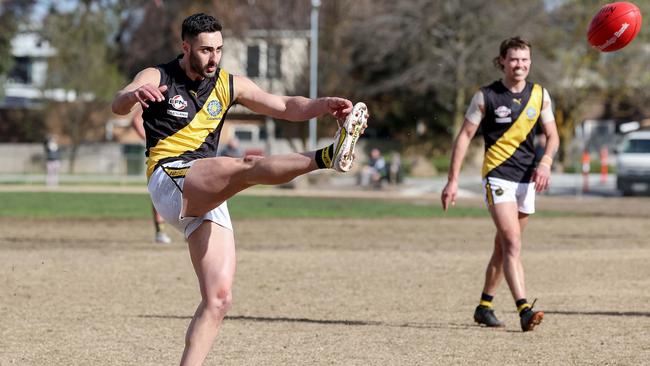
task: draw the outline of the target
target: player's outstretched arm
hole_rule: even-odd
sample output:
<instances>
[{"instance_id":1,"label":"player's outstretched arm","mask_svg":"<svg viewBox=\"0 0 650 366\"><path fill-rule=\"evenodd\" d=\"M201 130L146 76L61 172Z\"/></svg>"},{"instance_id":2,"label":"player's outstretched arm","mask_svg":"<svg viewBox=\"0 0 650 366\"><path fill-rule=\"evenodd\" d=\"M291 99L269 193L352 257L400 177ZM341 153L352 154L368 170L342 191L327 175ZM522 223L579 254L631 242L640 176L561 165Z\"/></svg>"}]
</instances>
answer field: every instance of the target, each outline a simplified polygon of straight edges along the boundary
<instances>
[{"instance_id":1,"label":"player's outstretched arm","mask_svg":"<svg viewBox=\"0 0 650 366\"><path fill-rule=\"evenodd\" d=\"M131 111L137 102L144 108L148 108L150 102L162 102L165 98L163 94L167 89L166 85L159 86L160 82L160 71L155 68L146 68L136 75L132 82L117 93L112 104L112 109L114 113L121 115L126 115Z\"/></svg>"},{"instance_id":2,"label":"player's outstretched arm","mask_svg":"<svg viewBox=\"0 0 650 366\"><path fill-rule=\"evenodd\" d=\"M255 112L276 118L292 121L303 121L326 114L330 114L339 119L346 117L351 111L353 107L351 101L343 98L333 97L326 97L315 99L311 99L300 96L279 96L264 91L249 79L242 76L234 76L235 99L241 104Z\"/></svg>"}]
</instances>

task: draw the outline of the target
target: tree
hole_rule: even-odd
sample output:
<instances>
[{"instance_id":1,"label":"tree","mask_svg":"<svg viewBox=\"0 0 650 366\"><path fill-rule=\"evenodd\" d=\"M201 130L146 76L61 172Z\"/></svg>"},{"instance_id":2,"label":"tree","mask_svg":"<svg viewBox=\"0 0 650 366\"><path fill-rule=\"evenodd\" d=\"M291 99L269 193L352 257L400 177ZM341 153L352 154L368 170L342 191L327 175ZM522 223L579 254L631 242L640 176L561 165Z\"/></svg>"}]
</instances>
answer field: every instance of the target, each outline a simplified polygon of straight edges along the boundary
<instances>
[{"instance_id":1,"label":"tree","mask_svg":"<svg viewBox=\"0 0 650 366\"><path fill-rule=\"evenodd\" d=\"M55 91L50 97L63 100L57 109L53 106L48 110L58 110L64 120L65 132L71 137L70 173L74 171L77 150L80 143L98 127L92 124L94 114L108 111L109 104L115 93L124 83L124 79L117 69L114 52L110 38L116 26L116 17L109 1L82 0L74 11L61 13L52 8L44 20L43 35L56 50L56 55L49 60L46 89Z\"/></svg>"},{"instance_id":2,"label":"tree","mask_svg":"<svg viewBox=\"0 0 650 366\"><path fill-rule=\"evenodd\" d=\"M407 2L383 1L361 2L349 12L356 15L353 20L343 23L347 27L342 44L349 50L345 59L350 60L349 67L342 66L342 75L353 75L357 82L351 88L368 100L376 123L378 118L389 124L392 131L413 131L418 122L425 123L429 131L423 140L430 141L433 136L442 132L446 135L453 134L459 129L468 100L476 87L500 76L492 67L492 58L497 54L500 40L519 34L527 38L533 38L541 28L537 23L520 21L533 18L544 21L543 1L522 2L507 0L488 2L480 0L447 1L439 0L416 0Z\"/></svg>"}]
</instances>

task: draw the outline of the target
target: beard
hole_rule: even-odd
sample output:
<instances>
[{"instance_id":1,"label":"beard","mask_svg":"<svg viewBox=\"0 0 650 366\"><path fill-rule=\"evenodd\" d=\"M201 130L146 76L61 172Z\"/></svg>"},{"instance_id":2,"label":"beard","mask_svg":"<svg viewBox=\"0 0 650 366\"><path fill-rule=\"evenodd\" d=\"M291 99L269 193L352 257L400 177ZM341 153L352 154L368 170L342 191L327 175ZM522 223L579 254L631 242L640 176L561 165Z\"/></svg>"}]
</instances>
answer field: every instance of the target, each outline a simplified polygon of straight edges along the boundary
<instances>
[{"instance_id":1,"label":"beard","mask_svg":"<svg viewBox=\"0 0 650 366\"><path fill-rule=\"evenodd\" d=\"M190 51L189 58L189 62L191 70L195 73L200 75L205 78L210 78L216 76L216 64L210 64L202 65L200 59L196 57ZM215 67L215 71L209 72L207 70L208 67Z\"/></svg>"}]
</instances>

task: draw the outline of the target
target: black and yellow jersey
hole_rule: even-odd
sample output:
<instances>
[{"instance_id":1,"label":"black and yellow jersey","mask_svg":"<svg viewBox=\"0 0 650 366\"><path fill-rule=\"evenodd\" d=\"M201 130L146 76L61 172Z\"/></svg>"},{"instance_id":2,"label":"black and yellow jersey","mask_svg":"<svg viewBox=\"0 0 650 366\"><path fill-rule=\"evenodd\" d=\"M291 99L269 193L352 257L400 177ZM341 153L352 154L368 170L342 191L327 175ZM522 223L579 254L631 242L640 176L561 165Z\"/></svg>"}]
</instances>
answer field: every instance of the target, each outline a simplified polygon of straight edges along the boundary
<instances>
[{"instance_id":1,"label":"black and yellow jersey","mask_svg":"<svg viewBox=\"0 0 650 366\"><path fill-rule=\"evenodd\" d=\"M217 69L216 76L197 81L189 79L179 63L180 57L170 62L156 66L161 75L160 85L166 85L165 101L156 103L150 103L148 108L143 109L144 128L146 133L147 178L151 175L158 165L169 161L180 160L189 161L201 158L213 157L217 155L218 144L225 117L234 99L233 76L221 68Z\"/></svg>"},{"instance_id":2,"label":"black and yellow jersey","mask_svg":"<svg viewBox=\"0 0 650 366\"><path fill-rule=\"evenodd\" d=\"M494 177L516 182L529 182L535 169L535 159L534 138L543 103L543 89L540 85L527 82L525 88L519 93L511 93L500 80L482 88L485 102L485 113L480 125L485 143L485 154L482 172L483 177Z\"/></svg>"}]
</instances>

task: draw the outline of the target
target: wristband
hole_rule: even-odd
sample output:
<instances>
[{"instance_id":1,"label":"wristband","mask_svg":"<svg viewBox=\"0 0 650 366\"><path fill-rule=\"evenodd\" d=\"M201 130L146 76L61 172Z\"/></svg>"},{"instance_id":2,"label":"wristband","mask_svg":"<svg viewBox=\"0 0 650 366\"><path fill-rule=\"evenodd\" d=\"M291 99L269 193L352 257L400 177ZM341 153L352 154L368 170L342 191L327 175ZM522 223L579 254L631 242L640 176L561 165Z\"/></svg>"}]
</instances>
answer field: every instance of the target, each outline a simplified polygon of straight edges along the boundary
<instances>
[{"instance_id":1,"label":"wristband","mask_svg":"<svg viewBox=\"0 0 650 366\"><path fill-rule=\"evenodd\" d=\"M551 156L545 154L540 160L538 164L539 165L545 165L550 168L552 166L553 160Z\"/></svg>"}]
</instances>

